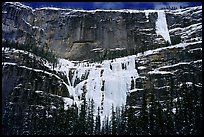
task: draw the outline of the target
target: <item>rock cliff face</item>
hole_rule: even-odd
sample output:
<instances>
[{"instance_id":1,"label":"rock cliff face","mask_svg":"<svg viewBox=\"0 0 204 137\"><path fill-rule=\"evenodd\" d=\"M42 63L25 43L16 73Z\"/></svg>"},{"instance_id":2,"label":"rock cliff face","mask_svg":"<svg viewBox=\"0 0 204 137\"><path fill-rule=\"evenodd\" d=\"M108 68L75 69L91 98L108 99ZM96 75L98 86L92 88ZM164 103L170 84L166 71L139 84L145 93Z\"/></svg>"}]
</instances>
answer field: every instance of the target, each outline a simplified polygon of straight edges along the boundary
<instances>
[{"instance_id":1,"label":"rock cliff face","mask_svg":"<svg viewBox=\"0 0 204 137\"><path fill-rule=\"evenodd\" d=\"M3 111L2 112L4 111L4 107L7 99L9 97L13 98L13 97L17 98L16 102L20 100L19 98L23 97L26 98L33 98L29 96L35 93L32 92L39 91L46 91L46 93L57 95L64 97L70 97L69 93L67 90L67 85L64 81L62 75L51 70L43 64L44 62L38 57L33 54L28 52L24 52L23 50L17 50L6 48L1 49L3 50L2 54L3 58L2 63L3 67L2 68L2 107Z\"/></svg>"},{"instance_id":2,"label":"rock cliff face","mask_svg":"<svg viewBox=\"0 0 204 137\"><path fill-rule=\"evenodd\" d=\"M83 99L93 99L95 104L95 115L98 107L100 108L101 119L111 115L111 105L118 106L126 105L127 108L133 108L136 114L141 113L142 104L144 95L147 95L147 105L151 104L151 94L155 94L155 99L160 102L164 111L168 106L168 102L173 102L171 108L173 112L176 116L175 107L179 113L183 113L178 108L178 102L186 101L186 94L191 95L194 105L199 109L201 105L202 81L202 6L173 10L146 10L142 11L136 10L115 10L110 11L104 10L97 10L91 11L67 9L47 8L33 9L19 3L13 3L7 2L2 4L2 40L6 41L29 44L51 50L56 53L59 58L57 66L52 66L44 59L30 52L13 48L2 48L2 98L4 121L6 119L10 111L15 112L21 117L25 117L26 113L33 109L43 113L48 110L50 113L55 110L66 109L68 105L75 103L79 107ZM197 113L193 117L198 117ZM20 130L20 124L17 124Z\"/></svg>"},{"instance_id":3,"label":"rock cliff face","mask_svg":"<svg viewBox=\"0 0 204 137\"><path fill-rule=\"evenodd\" d=\"M75 60L81 60L93 58L96 56L96 52L102 54L106 48L107 50L123 48L130 50L134 49L138 52L164 46L167 40L170 42L174 42L181 38L181 42L185 41L189 38L201 37L201 29L199 29L190 35L182 34L190 29L184 28L193 24L201 26L202 18L202 7L195 7L182 10L168 10L164 11L150 10L118 10L113 11L103 10L95 10L91 11L67 9L47 8L42 8L34 9L20 4L10 3L4 3L2 6L2 38L5 40L12 40L17 41L20 43L31 43L40 46L48 47L56 53L60 57Z\"/></svg>"}]
</instances>

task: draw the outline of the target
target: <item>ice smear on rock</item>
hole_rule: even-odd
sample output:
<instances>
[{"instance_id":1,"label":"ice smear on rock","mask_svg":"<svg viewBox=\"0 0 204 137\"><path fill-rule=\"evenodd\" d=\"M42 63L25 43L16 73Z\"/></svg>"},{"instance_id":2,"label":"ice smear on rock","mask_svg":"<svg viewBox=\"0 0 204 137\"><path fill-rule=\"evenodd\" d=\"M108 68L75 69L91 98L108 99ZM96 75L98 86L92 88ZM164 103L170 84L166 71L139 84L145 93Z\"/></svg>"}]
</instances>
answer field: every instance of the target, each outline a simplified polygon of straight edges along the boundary
<instances>
[{"instance_id":1,"label":"ice smear on rock","mask_svg":"<svg viewBox=\"0 0 204 137\"><path fill-rule=\"evenodd\" d=\"M161 35L164 39L170 43L171 43L171 42L168 29L167 27L166 16L164 11L162 10L160 10L156 13L158 13L158 18L156 22L156 31L157 35Z\"/></svg>"}]
</instances>

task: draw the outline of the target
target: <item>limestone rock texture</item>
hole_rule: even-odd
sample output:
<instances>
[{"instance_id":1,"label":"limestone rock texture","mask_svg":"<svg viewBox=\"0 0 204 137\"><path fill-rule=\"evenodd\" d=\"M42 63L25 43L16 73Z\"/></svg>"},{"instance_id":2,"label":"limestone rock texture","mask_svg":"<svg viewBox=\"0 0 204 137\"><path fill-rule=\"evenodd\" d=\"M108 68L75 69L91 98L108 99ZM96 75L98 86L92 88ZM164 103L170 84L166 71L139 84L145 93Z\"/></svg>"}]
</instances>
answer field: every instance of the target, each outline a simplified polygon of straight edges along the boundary
<instances>
[{"instance_id":1,"label":"limestone rock texture","mask_svg":"<svg viewBox=\"0 0 204 137\"><path fill-rule=\"evenodd\" d=\"M21 43L35 44L42 47L47 47L54 51L59 57L74 60L81 60L94 58L96 54L94 50L100 48L101 50L100 54L102 54L106 48L108 50L122 48L129 50L135 49L138 52L153 49L164 46L166 44L166 40L160 35L156 33L158 27L157 20L160 10L90 10L78 10L70 9L48 8L39 8L33 9L27 6L19 4L6 2L2 6L2 39L4 40L15 41ZM165 16L163 19L166 20L166 27L169 30L163 33L169 33L170 38L173 43L178 41L183 42L190 41L194 38L201 38L202 34L201 24L202 20L202 7L195 7L193 8L189 8L182 10L167 10L163 11ZM187 27L193 24L198 26L198 30L188 34L192 27ZM160 24L158 25L164 27Z\"/></svg>"}]
</instances>

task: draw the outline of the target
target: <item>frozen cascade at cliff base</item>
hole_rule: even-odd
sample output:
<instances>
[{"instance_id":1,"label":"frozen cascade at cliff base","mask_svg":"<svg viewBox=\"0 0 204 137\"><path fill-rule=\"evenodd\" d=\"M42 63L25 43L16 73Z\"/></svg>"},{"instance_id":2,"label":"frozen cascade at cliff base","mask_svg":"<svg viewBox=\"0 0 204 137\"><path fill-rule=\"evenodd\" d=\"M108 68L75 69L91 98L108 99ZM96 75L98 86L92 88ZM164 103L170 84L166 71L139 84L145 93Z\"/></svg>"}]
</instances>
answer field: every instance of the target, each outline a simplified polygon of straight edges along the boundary
<instances>
[{"instance_id":1,"label":"frozen cascade at cliff base","mask_svg":"<svg viewBox=\"0 0 204 137\"><path fill-rule=\"evenodd\" d=\"M161 35L167 42L168 40L170 44L171 42L168 29L167 25L165 12L162 10L160 10L156 13L158 13L158 18L156 22L156 31L157 35Z\"/></svg>"},{"instance_id":2,"label":"frozen cascade at cliff base","mask_svg":"<svg viewBox=\"0 0 204 137\"><path fill-rule=\"evenodd\" d=\"M70 94L74 97L74 101L79 105L80 105L82 94L85 90L86 92L86 96L85 96L87 101L93 99L94 101L95 110L95 114L97 114L97 108L99 107L101 111L101 116L102 120L105 116L111 116L111 109L112 105L115 107L119 107L123 105L125 105L126 101L127 94L130 90L131 86L131 80L134 80L139 77L137 70L135 68L135 60L136 56L132 55L134 56L122 57L124 58L119 58L112 60L105 60L101 63L94 63L82 62L75 65L69 61L65 61L64 59L60 59L58 66L56 69L58 71L64 72L65 74L69 74L69 70L72 68L75 69L74 72L73 78L69 80L73 82L72 84L68 83L69 87L72 91ZM80 82L74 86L73 83L78 79L82 82ZM83 80L81 79L87 74L87 78ZM68 75L67 77L69 79Z\"/></svg>"}]
</instances>

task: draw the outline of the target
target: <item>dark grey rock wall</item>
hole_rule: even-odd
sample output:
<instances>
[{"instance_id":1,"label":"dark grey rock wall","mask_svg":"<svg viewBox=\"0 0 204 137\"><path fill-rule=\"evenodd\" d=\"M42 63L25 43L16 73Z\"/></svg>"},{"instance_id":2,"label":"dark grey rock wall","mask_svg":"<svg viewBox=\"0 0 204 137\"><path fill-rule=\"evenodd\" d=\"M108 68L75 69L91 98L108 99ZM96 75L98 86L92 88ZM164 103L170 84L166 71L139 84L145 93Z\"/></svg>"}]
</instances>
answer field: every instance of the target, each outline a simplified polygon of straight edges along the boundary
<instances>
[{"instance_id":1,"label":"dark grey rock wall","mask_svg":"<svg viewBox=\"0 0 204 137\"><path fill-rule=\"evenodd\" d=\"M161 36L157 36L155 25L158 16L156 10L150 12L147 19L144 11L139 11L135 13L126 12L102 11L92 11L94 12L68 9L41 9L36 9L34 10L28 7L15 5L11 3L4 3L2 6L2 39L11 41L12 40L21 43L35 44L39 46L49 47L52 50L60 57L64 58L68 58L72 60L81 60L93 58L95 54L91 49L99 48L106 49L125 48L129 50L136 49L137 53L142 49L147 50L159 47L164 46L165 41ZM180 11L175 10L165 11L168 25L168 29L173 29L179 27L185 27L193 24L202 22L202 9L198 8L195 8L190 11L186 10L185 14L178 14ZM186 37L182 34L183 31L176 30L178 31L170 31L171 39L175 40L175 36L182 41L186 41ZM192 34L194 37L198 35L202 37L201 30Z\"/></svg>"}]
</instances>

